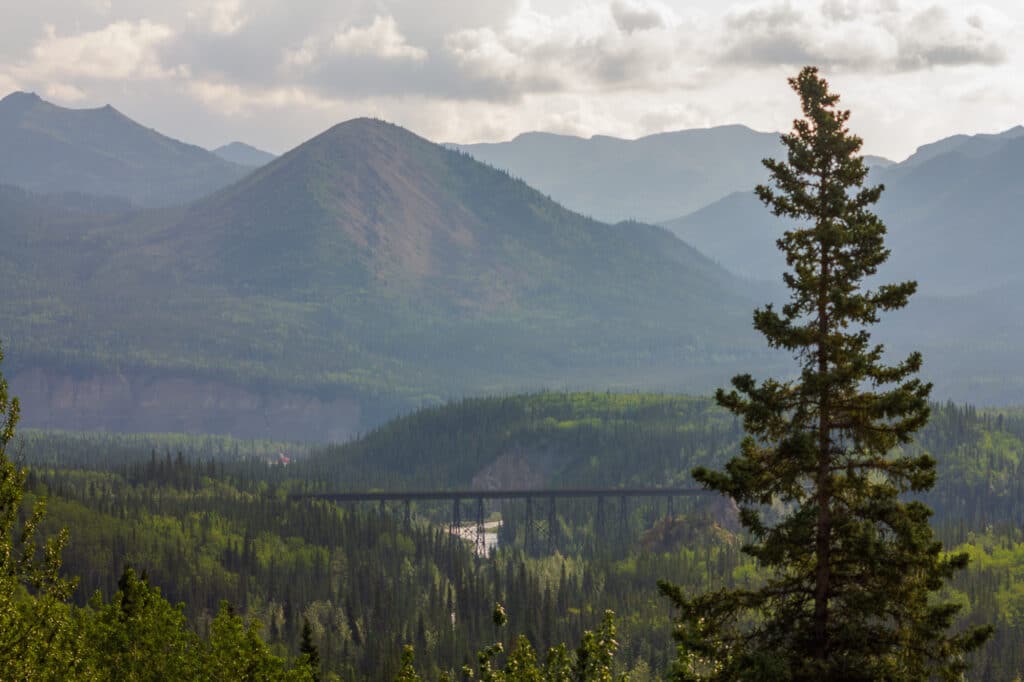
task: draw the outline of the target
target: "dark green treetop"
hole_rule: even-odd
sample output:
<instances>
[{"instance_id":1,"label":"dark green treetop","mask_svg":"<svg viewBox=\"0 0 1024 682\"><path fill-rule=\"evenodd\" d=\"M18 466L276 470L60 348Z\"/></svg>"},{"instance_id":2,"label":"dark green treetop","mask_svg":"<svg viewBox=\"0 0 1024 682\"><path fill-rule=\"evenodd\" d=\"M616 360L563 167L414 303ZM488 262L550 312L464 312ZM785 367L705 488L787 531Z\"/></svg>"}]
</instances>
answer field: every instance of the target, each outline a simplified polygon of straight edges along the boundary
<instances>
[{"instance_id":1,"label":"dark green treetop","mask_svg":"<svg viewBox=\"0 0 1024 682\"><path fill-rule=\"evenodd\" d=\"M907 680L956 679L965 667L964 654L982 644L992 631L984 627L953 635L948 632L959 607L933 598L946 580L968 563L966 554L946 555L927 524L931 511L920 502L900 500L900 494L928 490L935 481L935 461L928 455L908 456L899 451L928 420L930 385L915 377L923 362L919 352L894 365L883 361L883 346L872 343L867 327L878 322L880 313L904 307L916 288L915 281L873 286L867 281L890 254L884 245L885 226L871 210L884 188L865 185L867 169L859 152L863 141L848 131L849 112L837 108L839 98L811 66L789 81L801 100L802 116L782 139L788 153L787 161L765 160L772 183L755 191L773 213L796 224L777 241L790 269L783 276L791 297L779 310L769 305L754 312L754 324L771 346L792 352L799 365L798 379L757 381L749 374L735 376L732 391L717 391L718 403L742 418L747 434L740 453L721 472L696 469L697 481L734 499L751 542L744 548L765 569L766 581L757 589L725 590L690 598L666 583L661 590L680 607L678 679ZM768 504L785 510L772 519Z\"/></svg>"},{"instance_id":2,"label":"dark green treetop","mask_svg":"<svg viewBox=\"0 0 1024 682\"><path fill-rule=\"evenodd\" d=\"M320 678L320 659L319 650L314 642L313 637L312 629L308 618L303 618L303 624L300 637L300 652L308 666L312 674L313 682L319 682Z\"/></svg>"}]
</instances>

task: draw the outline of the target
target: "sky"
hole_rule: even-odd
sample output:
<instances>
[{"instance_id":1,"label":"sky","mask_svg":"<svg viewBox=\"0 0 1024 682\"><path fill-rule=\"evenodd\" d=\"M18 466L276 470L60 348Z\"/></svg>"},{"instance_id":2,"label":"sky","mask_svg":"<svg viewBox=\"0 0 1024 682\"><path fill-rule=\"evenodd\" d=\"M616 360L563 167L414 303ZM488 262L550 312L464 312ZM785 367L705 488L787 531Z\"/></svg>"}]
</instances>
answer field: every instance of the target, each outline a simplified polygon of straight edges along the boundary
<instances>
[{"instance_id":1,"label":"sky","mask_svg":"<svg viewBox=\"0 0 1024 682\"><path fill-rule=\"evenodd\" d=\"M1024 122L1024 0L747 0L333 0L1 0L0 5L0 97L13 90L30 90L59 105L78 108L110 104L143 124L180 139L210 148L237 139L279 154L339 122L363 115L391 120L437 142L501 141L532 129L585 136L601 134L632 138L657 132L738 123L768 132L789 129L798 105L785 80L806 64L818 65L852 113L850 126L865 139L865 152L902 160L920 145L957 133L999 132Z\"/></svg>"}]
</instances>

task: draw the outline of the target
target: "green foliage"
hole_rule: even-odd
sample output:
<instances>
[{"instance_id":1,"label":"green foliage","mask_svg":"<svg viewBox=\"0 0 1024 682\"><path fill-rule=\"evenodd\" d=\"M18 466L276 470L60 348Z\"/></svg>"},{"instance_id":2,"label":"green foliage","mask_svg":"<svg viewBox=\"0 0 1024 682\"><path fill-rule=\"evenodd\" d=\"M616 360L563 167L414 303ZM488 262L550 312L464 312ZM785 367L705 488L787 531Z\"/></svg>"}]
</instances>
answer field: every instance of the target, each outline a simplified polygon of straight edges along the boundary
<instances>
[{"instance_id":1,"label":"green foliage","mask_svg":"<svg viewBox=\"0 0 1024 682\"><path fill-rule=\"evenodd\" d=\"M574 657L568 654L564 643L551 648L544 663L539 662L534 648L527 636L519 635L503 665L499 659L506 650L502 642L496 642L478 651L476 667L465 665L462 670L464 678L484 682L611 682L616 679L626 682L627 676L613 676L615 654L618 648L614 615L612 611L605 611L600 628L596 631L585 631ZM402 655L402 668L395 682L420 680L413 666L414 650L410 645L405 645ZM495 628L503 628L508 621L502 604L496 604L493 614Z\"/></svg>"},{"instance_id":2,"label":"green foliage","mask_svg":"<svg viewBox=\"0 0 1024 682\"><path fill-rule=\"evenodd\" d=\"M350 443L317 450L297 468L309 480L332 490L447 488L470 486L474 477L496 463L506 463L510 479L518 471L524 480L503 482L510 487L540 484L553 487L619 486L660 484L685 486L693 483L686 472L694 466L716 461L739 441L740 424L706 398L640 393L546 393L466 399L426 409L395 419Z\"/></svg>"},{"instance_id":3,"label":"green foliage","mask_svg":"<svg viewBox=\"0 0 1024 682\"><path fill-rule=\"evenodd\" d=\"M13 438L20 414L19 401L9 395L7 382L0 373L0 669L8 679L58 679L72 667L77 644L70 613L66 603L76 583L61 576L61 552L67 541L67 531L61 531L40 546L39 529L46 515L45 500L36 500L27 519L20 520L27 471L13 463L7 456L7 449ZM4 355L0 349L0 363Z\"/></svg>"},{"instance_id":4,"label":"green foliage","mask_svg":"<svg viewBox=\"0 0 1024 682\"><path fill-rule=\"evenodd\" d=\"M158 588L150 587L144 577L139 578L131 567L126 567L118 583L119 590L107 603L96 593L83 617L89 649L86 666L102 678L140 680L199 680L203 654L200 639L189 629L181 607L174 607L162 597Z\"/></svg>"},{"instance_id":5,"label":"green foliage","mask_svg":"<svg viewBox=\"0 0 1024 682\"><path fill-rule=\"evenodd\" d=\"M412 645L407 644L403 648L401 659L401 666L399 671L395 678L395 682L418 682L422 681L415 669L415 651Z\"/></svg>"},{"instance_id":6,"label":"green foliage","mask_svg":"<svg viewBox=\"0 0 1024 682\"><path fill-rule=\"evenodd\" d=\"M181 604L190 630L207 638L221 598L230 600L242 616L258 618L264 625L260 633L274 655L300 657L304 620L321 657L323 679L368 680L396 677L402 643L415 646L413 665L428 680L473 660L480 643L497 640L490 615L496 600L507 606L507 632L524 634L551 670L562 670L567 681L574 651L557 643L577 643L606 608L618 613L616 667L640 682L661 677L671 666L673 648L666 606L652 588L658 578L669 578L687 594L723 588L757 588L764 573L743 553L729 511L677 502L671 518L662 504L638 503L627 506L628 531L620 535L618 501L605 506L610 531L593 543L594 501L558 505L560 536L553 550L542 544L532 555L522 551L523 507L510 505L500 511L506 533L494 558L479 559L441 530L450 520L451 506L414 505L411 526L405 527L403 507L373 505L345 507L287 499L290 492L382 486L400 488L425 471L432 487L468 487L475 473L508 452L534 452L525 461L551 477L546 485L614 485L620 476L631 485L690 484L670 476L694 466L720 467L741 443L741 425L711 400L637 394L534 394L462 401L397 420L347 446L316 451L287 467L265 465L275 446L204 439L36 432L14 444L29 466L25 504L47 495L49 514L40 531L46 536L67 525L74 538L63 551L65 574L80 576L79 604L98 589L104 603L115 600L125 563L148 570L149 580L171 604ZM971 655L970 680L1011 679L1024 671L1021 543L1024 524L1024 422L1019 416L950 405L932 405L932 418L905 453L933 452L941 472L936 487L919 497L936 510L932 525L945 544L970 553L973 562L941 596L964 606L958 626L996 623L992 644ZM411 478L380 476L375 468L394 468ZM506 651L515 650L516 637L500 638Z\"/></svg>"},{"instance_id":7,"label":"green foliage","mask_svg":"<svg viewBox=\"0 0 1024 682\"><path fill-rule=\"evenodd\" d=\"M992 632L986 626L948 635L959 606L932 596L967 563L967 554L944 554L929 525L930 510L920 501L899 501L900 493L929 491L935 480L935 460L927 455L890 454L896 446L907 445L927 420L929 385L914 377L922 362L917 352L895 366L882 363L883 347L872 344L867 327L879 321L879 313L902 308L916 288L914 281L868 289L863 284L890 255L884 247L885 226L870 210L884 188L863 186L867 171L859 151L862 142L845 128L850 113L836 108L839 99L811 66L789 82L801 99L803 115L784 138L788 161L765 160L775 187L759 186L756 192L775 214L797 222L777 243L792 270L782 275L791 297L779 312L771 306L754 311L754 325L773 347L793 352L799 363L799 380L757 382L748 374L733 378L734 390L717 392L718 403L743 419L747 435L740 455L726 464L724 473L698 468L693 477L736 501L752 542L744 548L766 572L763 583L752 589L722 590L691 598L664 582L661 589L680 610L678 679L906 680L957 679L965 668L965 655L980 646ZM773 525L765 516L771 503L784 506Z\"/></svg>"},{"instance_id":8,"label":"green foliage","mask_svg":"<svg viewBox=\"0 0 1024 682\"><path fill-rule=\"evenodd\" d=\"M211 624L204 679L243 680L247 682L267 682L278 680L299 682L313 679L313 674L309 666L302 663L290 669L286 660L273 654L260 635L260 623L252 618L247 624L225 601Z\"/></svg>"},{"instance_id":9,"label":"green foliage","mask_svg":"<svg viewBox=\"0 0 1024 682\"><path fill-rule=\"evenodd\" d=\"M300 637L300 644L299 651L312 673L313 682L319 682L321 662L318 648L314 642L311 627L308 618L303 618L303 625Z\"/></svg>"}]
</instances>

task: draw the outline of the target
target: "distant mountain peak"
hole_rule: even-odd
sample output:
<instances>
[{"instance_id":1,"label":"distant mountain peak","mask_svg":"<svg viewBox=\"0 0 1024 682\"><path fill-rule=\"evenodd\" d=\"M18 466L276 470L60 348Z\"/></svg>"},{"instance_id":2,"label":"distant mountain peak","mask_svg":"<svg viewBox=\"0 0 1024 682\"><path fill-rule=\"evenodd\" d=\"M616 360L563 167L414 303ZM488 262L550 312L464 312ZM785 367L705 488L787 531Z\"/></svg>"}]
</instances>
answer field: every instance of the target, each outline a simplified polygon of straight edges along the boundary
<instances>
[{"instance_id":1,"label":"distant mountain peak","mask_svg":"<svg viewBox=\"0 0 1024 682\"><path fill-rule=\"evenodd\" d=\"M918 147L914 154L903 162L904 166L913 166L927 162L949 153L957 153L969 158L979 158L998 151L1003 145L1024 135L1024 126L1018 125L1012 128L998 133L958 134Z\"/></svg>"},{"instance_id":2,"label":"distant mountain peak","mask_svg":"<svg viewBox=\"0 0 1024 682\"><path fill-rule=\"evenodd\" d=\"M45 102L36 93L32 92L15 91L0 99L0 113L20 115Z\"/></svg>"},{"instance_id":3,"label":"distant mountain peak","mask_svg":"<svg viewBox=\"0 0 1024 682\"><path fill-rule=\"evenodd\" d=\"M337 123L326 130L318 137L339 133L362 130L406 130L394 123L382 119L370 117L357 117Z\"/></svg>"},{"instance_id":4,"label":"distant mountain peak","mask_svg":"<svg viewBox=\"0 0 1024 682\"><path fill-rule=\"evenodd\" d=\"M0 103L13 103L21 101L42 101L41 97L34 92L19 91L15 91L0 99Z\"/></svg>"},{"instance_id":5,"label":"distant mountain peak","mask_svg":"<svg viewBox=\"0 0 1024 682\"><path fill-rule=\"evenodd\" d=\"M164 206L187 202L216 190L240 178L247 170L198 147L172 139L140 124L109 104L93 108L67 108L48 102L35 93L15 92L0 100L0 181L41 193L71 192L122 198L141 205Z\"/></svg>"},{"instance_id":6,"label":"distant mountain peak","mask_svg":"<svg viewBox=\"0 0 1024 682\"><path fill-rule=\"evenodd\" d=\"M212 152L221 158L240 165L250 167L257 167L262 166L274 160L276 155L240 141L234 141L212 150Z\"/></svg>"}]
</instances>

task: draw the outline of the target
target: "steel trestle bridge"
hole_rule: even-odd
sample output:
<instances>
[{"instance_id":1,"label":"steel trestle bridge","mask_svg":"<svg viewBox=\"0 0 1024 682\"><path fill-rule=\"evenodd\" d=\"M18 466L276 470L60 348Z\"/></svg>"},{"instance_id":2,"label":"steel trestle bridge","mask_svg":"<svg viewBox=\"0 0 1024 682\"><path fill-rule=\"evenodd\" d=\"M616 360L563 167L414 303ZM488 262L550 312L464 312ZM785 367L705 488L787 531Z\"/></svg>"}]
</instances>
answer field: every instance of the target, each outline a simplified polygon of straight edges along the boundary
<instances>
[{"instance_id":1,"label":"steel trestle bridge","mask_svg":"<svg viewBox=\"0 0 1024 682\"><path fill-rule=\"evenodd\" d=\"M475 513L468 517L473 534L471 538L479 556L486 553L486 500L525 500L524 545L529 552L539 550L536 536L536 523L545 521L535 514L534 500L547 501L546 535L548 551L553 550L556 536L556 499L596 499L595 532L600 536L607 532L606 500L618 498L619 504L619 530L624 533L627 525L627 500L637 498L661 498L665 500L666 516L674 516L674 498L705 496L715 493L699 488L595 488L564 489L512 489L490 490L482 489L316 493L292 495L292 499L313 499L344 503L378 502L382 514L386 512L386 502L400 502L404 507L404 518L407 525L411 523L413 501L451 501L452 509L449 532L464 538L463 505L465 501L475 501Z\"/></svg>"}]
</instances>

